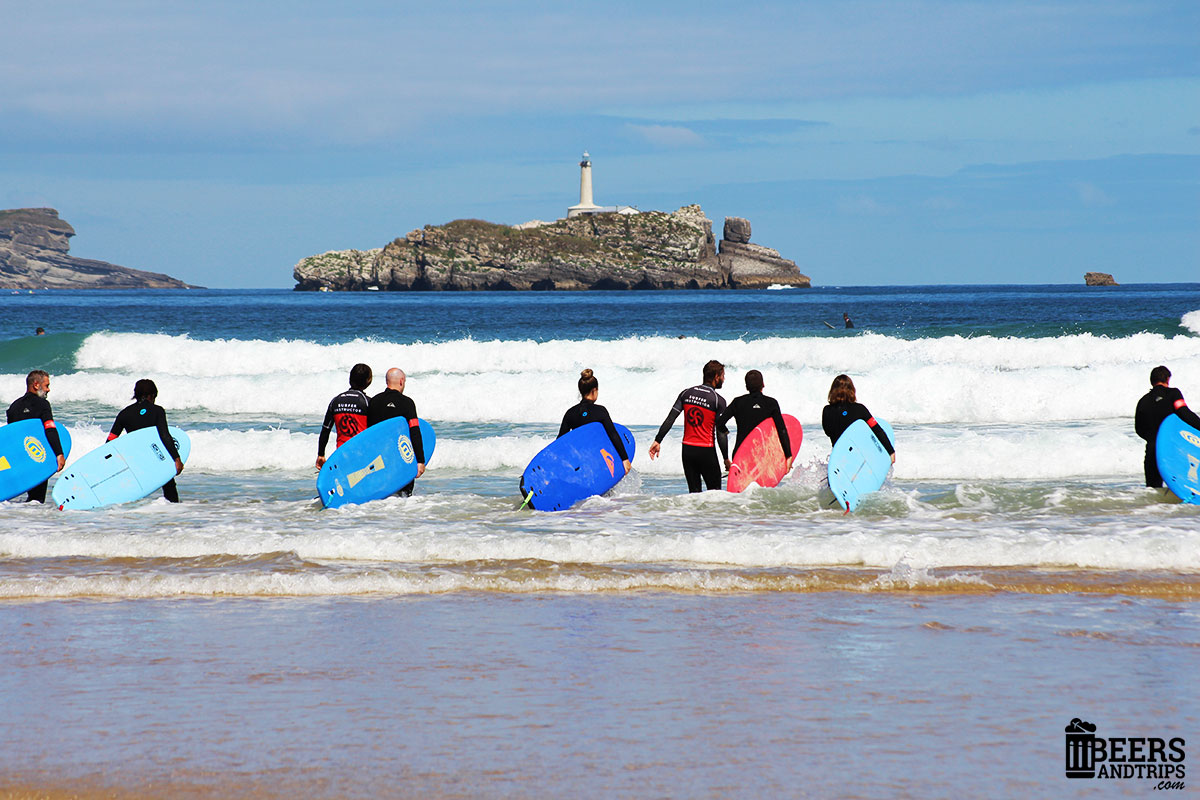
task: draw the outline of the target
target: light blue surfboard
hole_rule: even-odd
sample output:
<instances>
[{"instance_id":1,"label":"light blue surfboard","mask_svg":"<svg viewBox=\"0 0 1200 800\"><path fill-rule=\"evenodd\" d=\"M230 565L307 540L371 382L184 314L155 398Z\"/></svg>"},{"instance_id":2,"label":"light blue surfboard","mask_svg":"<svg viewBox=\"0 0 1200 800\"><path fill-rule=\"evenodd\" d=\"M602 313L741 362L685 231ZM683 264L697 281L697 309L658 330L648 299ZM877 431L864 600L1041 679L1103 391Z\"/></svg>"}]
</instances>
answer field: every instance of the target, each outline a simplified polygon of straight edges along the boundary
<instances>
[{"instance_id":1,"label":"light blue surfboard","mask_svg":"<svg viewBox=\"0 0 1200 800\"><path fill-rule=\"evenodd\" d=\"M839 504L849 512L856 510L862 497L879 489L885 481L891 468L891 457L868 424L862 420L857 420L846 429L833 447L828 464L828 486ZM875 418L895 448L896 444L892 428L886 421Z\"/></svg>"},{"instance_id":2,"label":"light blue surfboard","mask_svg":"<svg viewBox=\"0 0 1200 800\"><path fill-rule=\"evenodd\" d=\"M47 480L57 469L57 460L46 437L42 419L27 419L0 427L0 501L12 499ZM65 456L69 456L71 448L71 438L67 427L55 424Z\"/></svg>"},{"instance_id":3,"label":"light blue surfboard","mask_svg":"<svg viewBox=\"0 0 1200 800\"><path fill-rule=\"evenodd\" d=\"M1188 425L1176 414L1172 414L1161 423L1156 439L1156 457L1157 465L1166 485L1185 503L1200 504L1200 431Z\"/></svg>"},{"instance_id":4,"label":"light blue surfboard","mask_svg":"<svg viewBox=\"0 0 1200 800\"><path fill-rule=\"evenodd\" d=\"M324 507L334 508L349 504L358 504L391 496L417 477L417 461L410 437L408 420L403 417L396 417L368 427L334 450L318 473L317 490ZM436 446L436 437L432 428L425 420L419 420L425 461L427 467Z\"/></svg>"},{"instance_id":5,"label":"light blue surfboard","mask_svg":"<svg viewBox=\"0 0 1200 800\"><path fill-rule=\"evenodd\" d=\"M157 428L152 427L126 433L87 453L65 470L55 484L52 494L54 502L61 510L86 510L138 500L160 488L176 476L174 461L160 438ZM190 454L190 438L180 429L169 425L168 430L173 439L182 461L186 462Z\"/></svg>"},{"instance_id":6,"label":"light blue surfboard","mask_svg":"<svg viewBox=\"0 0 1200 800\"><path fill-rule=\"evenodd\" d=\"M623 463L601 422L593 422L570 431L550 444L538 453L525 469L520 482L521 494L533 509L544 511L563 510L588 497L601 494L613 488L625 475ZM625 427L616 423L615 428L632 463L636 448L632 433Z\"/></svg>"}]
</instances>

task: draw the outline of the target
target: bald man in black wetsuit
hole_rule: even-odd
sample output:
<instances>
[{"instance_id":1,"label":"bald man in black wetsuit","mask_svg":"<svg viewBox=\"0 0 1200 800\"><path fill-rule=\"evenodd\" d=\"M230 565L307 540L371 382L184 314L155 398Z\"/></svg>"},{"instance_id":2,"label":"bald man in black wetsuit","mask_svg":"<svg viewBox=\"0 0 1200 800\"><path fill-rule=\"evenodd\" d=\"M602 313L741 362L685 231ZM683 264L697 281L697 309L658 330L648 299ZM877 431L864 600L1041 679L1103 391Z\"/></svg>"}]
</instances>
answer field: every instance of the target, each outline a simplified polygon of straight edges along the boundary
<instances>
[{"instance_id":1,"label":"bald man in black wetsuit","mask_svg":"<svg viewBox=\"0 0 1200 800\"><path fill-rule=\"evenodd\" d=\"M368 425L373 425L388 419L403 416L408 420L409 435L417 462L417 478L421 477L425 470L425 456L422 437L415 402L403 393L406 385L406 375L402 369L394 367L388 370L385 377L386 389L370 399L368 407ZM404 497L411 496L415 484L415 480L401 488L397 494Z\"/></svg>"}]
</instances>

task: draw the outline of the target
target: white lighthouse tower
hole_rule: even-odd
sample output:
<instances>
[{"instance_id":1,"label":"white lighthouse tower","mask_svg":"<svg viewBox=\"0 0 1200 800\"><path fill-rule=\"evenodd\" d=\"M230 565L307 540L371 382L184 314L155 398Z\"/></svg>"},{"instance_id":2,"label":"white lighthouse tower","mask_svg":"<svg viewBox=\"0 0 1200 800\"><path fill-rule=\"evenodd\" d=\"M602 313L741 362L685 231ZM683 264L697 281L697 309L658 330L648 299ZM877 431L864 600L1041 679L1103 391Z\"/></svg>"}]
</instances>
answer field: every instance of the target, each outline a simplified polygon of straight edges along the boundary
<instances>
[{"instance_id":1,"label":"white lighthouse tower","mask_svg":"<svg viewBox=\"0 0 1200 800\"><path fill-rule=\"evenodd\" d=\"M581 173L580 182L580 199L579 204L568 208L568 217L573 217L581 214L598 212L601 208L593 203L593 196L591 163L589 154L585 151L580 162Z\"/></svg>"}]
</instances>

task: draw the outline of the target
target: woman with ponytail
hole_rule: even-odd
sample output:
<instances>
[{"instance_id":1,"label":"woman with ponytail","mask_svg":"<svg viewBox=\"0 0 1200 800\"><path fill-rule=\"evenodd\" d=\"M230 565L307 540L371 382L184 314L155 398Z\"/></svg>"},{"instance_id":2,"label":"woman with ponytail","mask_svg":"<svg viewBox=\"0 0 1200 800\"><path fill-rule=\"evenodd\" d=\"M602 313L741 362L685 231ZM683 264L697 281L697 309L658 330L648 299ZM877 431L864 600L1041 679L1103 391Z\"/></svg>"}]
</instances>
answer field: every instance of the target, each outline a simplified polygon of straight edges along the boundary
<instances>
[{"instance_id":1,"label":"woman with ponytail","mask_svg":"<svg viewBox=\"0 0 1200 800\"><path fill-rule=\"evenodd\" d=\"M567 410L563 418L558 436L561 437L570 431L593 422L600 422L604 427L624 465L625 473L630 471L631 465L627 452L606 408L595 403L598 397L598 382L591 369L583 369L577 386L582 400L576 405Z\"/></svg>"}]
</instances>

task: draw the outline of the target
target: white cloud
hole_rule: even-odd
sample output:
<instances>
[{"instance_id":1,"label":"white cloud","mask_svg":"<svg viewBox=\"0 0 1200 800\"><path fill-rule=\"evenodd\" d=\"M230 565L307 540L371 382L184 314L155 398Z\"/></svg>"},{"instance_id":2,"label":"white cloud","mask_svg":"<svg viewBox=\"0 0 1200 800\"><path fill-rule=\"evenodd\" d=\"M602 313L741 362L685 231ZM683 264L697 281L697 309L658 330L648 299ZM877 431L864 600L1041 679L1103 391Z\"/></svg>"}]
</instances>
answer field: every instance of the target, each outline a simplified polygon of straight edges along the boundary
<instances>
[{"instance_id":1,"label":"white cloud","mask_svg":"<svg viewBox=\"0 0 1200 800\"><path fill-rule=\"evenodd\" d=\"M624 127L636 136L653 145L673 148L702 146L705 142L704 137L687 127L656 124L648 125L642 125L629 123Z\"/></svg>"}]
</instances>

